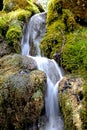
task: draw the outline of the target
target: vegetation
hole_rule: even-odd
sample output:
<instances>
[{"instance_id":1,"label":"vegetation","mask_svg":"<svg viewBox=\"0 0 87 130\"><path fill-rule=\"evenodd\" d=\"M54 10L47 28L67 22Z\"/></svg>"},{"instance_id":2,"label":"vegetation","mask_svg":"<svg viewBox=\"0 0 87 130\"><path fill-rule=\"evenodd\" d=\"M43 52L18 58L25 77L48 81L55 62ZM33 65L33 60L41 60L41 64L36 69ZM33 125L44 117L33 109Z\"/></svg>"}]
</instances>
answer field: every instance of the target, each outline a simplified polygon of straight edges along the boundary
<instances>
[{"instance_id":1,"label":"vegetation","mask_svg":"<svg viewBox=\"0 0 87 130\"><path fill-rule=\"evenodd\" d=\"M68 33L66 36L66 44L64 45L62 57L62 65L64 66L65 70L72 72L74 71L75 72L76 70L80 71L82 69L86 71L87 71L87 52L86 54L87 50L87 34L86 36L87 32L87 28L85 27L81 27L81 28L73 32Z\"/></svg>"},{"instance_id":2,"label":"vegetation","mask_svg":"<svg viewBox=\"0 0 87 130\"><path fill-rule=\"evenodd\" d=\"M29 18L34 14L40 12L38 6L37 6L30 0L21 0L23 1L17 0L4 0L3 3L3 9L4 10L0 11L0 37L2 40L3 43L3 36L4 38L4 42L5 40L9 48L11 47L12 52L20 53L21 47L20 45L21 41L23 26L26 21L27 23L28 18Z\"/></svg>"},{"instance_id":3,"label":"vegetation","mask_svg":"<svg viewBox=\"0 0 87 130\"><path fill-rule=\"evenodd\" d=\"M61 94L60 99L61 109L64 117L65 125L66 129L69 130L78 130L82 129L86 130L87 128L87 121L86 116L87 118L87 112L86 108L87 104L87 83L86 85L87 80L87 18L87 10L86 8L87 2L86 0L80 1L82 0L77 1L73 0L74 1L64 0L65 1L59 0L50 0L48 7L47 22L47 31L43 39L42 39L40 47L41 49L42 54L50 58L54 58L54 54L56 54L60 53L61 55L61 64L60 64L64 69L66 73L72 75L74 79L75 78L77 74L77 77L84 78L85 81L84 82L85 85L82 85L82 90L81 92L83 96L82 104L79 103L79 105L77 101L77 107L75 106L75 102L74 102L76 99L73 101L74 96L70 96L69 91L67 93L67 91ZM80 128L80 122L82 126ZM77 95L77 90L75 90L76 92ZM79 121L78 119L77 117L79 117ZM67 105L68 103L68 107ZM81 104L81 108L80 107ZM77 120L77 124L76 122Z\"/></svg>"},{"instance_id":4,"label":"vegetation","mask_svg":"<svg viewBox=\"0 0 87 130\"><path fill-rule=\"evenodd\" d=\"M42 52L43 54L44 52L44 55L50 58L53 58L53 55L56 53L61 52L62 45L63 46L66 42L66 34L70 32L71 30L71 32L75 30L76 26L76 21L75 23L74 15L67 9L63 9L62 11L62 15L59 11L59 17L57 17L53 22L53 18L51 22L53 23L49 24L50 22L49 15L49 11L48 14L47 24L48 22L47 27L47 33L46 33L44 38L42 39L40 47Z\"/></svg>"},{"instance_id":5,"label":"vegetation","mask_svg":"<svg viewBox=\"0 0 87 130\"><path fill-rule=\"evenodd\" d=\"M61 108L64 117L65 128L66 130L76 130L76 127L75 124L73 123L73 105L71 99L69 98L68 92L66 91L63 95L63 96L60 97L61 98L61 101L60 102L61 102L61 106L64 106ZM73 125L72 124L73 124ZM72 127L71 127L72 126Z\"/></svg>"},{"instance_id":6,"label":"vegetation","mask_svg":"<svg viewBox=\"0 0 87 130\"><path fill-rule=\"evenodd\" d=\"M18 24L17 26L17 21L13 21L13 23L9 28L6 35L7 43L8 44L11 46L13 46L16 52L19 53L20 53L20 40L22 36L22 31L20 26Z\"/></svg>"},{"instance_id":7,"label":"vegetation","mask_svg":"<svg viewBox=\"0 0 87 130\"><path fill-rule=\"evenodd\" d=\"M76 74L77 76L85 79L85 82L83 86L82 84L82 90L83 100L81 100L81 109L77 109L77 113L79 113L79 116L82 122L82 129L85 130L87 129L87 83L86 85L87 79L87 7L87 1L85 0L50 0L48 7L47 20L47 31L44 37L41 42L40 46L42 54L49 58L53 58L55 54L60 53L61 55L61 66L63 67L67 74L73 75L74 78ZM41 12L38 10L43 10L42 8L32 2L32 0L4 0L3 3L3 8L1 12L0 10L0 42L4 41L2 40L4 39L9 47L13 47L12 48L16 53L20 53L20 43L22 35L22 31L24 23L28 21L26 20L36 13ZM72 97L68 98L69 91L65 91L67 92L61 94L60 99L61 97L61 109L64 117L66 129L69 130L73 130L77 129L76 124L75 126L76 122L73 122L73 118L77 119L78 115L76 115L75 110L76 110L74 105L73 107L74 102L72 99ZM31 99L39 97L37 96L42 96L41 92L39 90L34 93L33 98ZM39 81L37 77L35 77L35 83L39 84L38 83ZM8 115L12 116L10 112L10 110L8 110ZM3 104L6 99L3 98L2 106L4 105ZM17 124L15 129L18 129L19 125L18 127ZM5 72L6 76L8 75L7 71ZM79 103L77 103L77 106L80 106ZM8 120L7 118L7 122L10 118L10 116ZM2 79L0 80L3 80L3 76ZM24 123L24 119L23 122L21 123ZM8 73L11 74L11 72ZM11 100L10 97L9 100ZM32 77L33 78L34 74ZM13 95L14 97L14 92Z\"/></svg>"},{"instance_id":8,"label":"vegetation","mask_svg":"<svg viewBox=\"0 0 87 130\"><path fill-rule=\"evenodd\" d=\"M2 17L0 17L0 34L4 36L5 36L6 32L6 31L8 28L8 22L6 21L7 20Z\"/></svg>"},{"instance_id":9,"label":"vegetation","mask_svg":"<svg viewBox=\"0 0 87 130\"><path fill-rule=\"evenodd\" d=\"M83 104L84 100L83 91L84 80L83 79L79 77L74 75L75 76L67 75L68 76L64 77L60 84L59 89L59 99L61 110L62 113L64 118L65 128L67 130L82 130L85 128L82 128L83 124L83 122L81 118L81 113L83 110Z\"/></svg>"},{"instance_id":10,"label":"vegetation","mask_svg":"<svg viewBox=\"0 0 87 130\"><path fill-rule=\"evenodd\" d=\"M3 4L4 4L3 10L7 12L10 12L21 8L22 9L33 11L35 14L35 12L39 12L39 10L36 5L33 4L31 0L20 0L22 1L18 0L11 0L7 1L9 0L4 0Z\"/></svg>"}]
</instances>

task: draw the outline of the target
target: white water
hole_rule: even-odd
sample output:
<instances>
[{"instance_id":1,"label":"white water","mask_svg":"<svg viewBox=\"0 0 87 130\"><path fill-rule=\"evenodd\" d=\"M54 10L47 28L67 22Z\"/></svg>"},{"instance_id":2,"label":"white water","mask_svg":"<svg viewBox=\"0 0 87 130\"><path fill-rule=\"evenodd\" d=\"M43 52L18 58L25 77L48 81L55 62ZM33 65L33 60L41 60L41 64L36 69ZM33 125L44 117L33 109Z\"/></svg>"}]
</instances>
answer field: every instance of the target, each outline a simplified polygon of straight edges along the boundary
<instances>
[{"instance_id":1,"label":"white water","mask_svg":"<svg viewBox=\"0 0 87 130\"><path fill-rule=\"evenodd\" d=\"M39 5L40 5L45 9L43 10L47 11L47 4L49 0L32 0L34 1Z\"/></svg>"},{"instance_id":2,"label":"white water","mask_svg":"<svg viewBox=\"0 0 87 130\"><path fill-rule=\"evenodd\" d=\"M46 21L45 13L41 13L37 15L35 15L31 18L24 31L24 33L22 39L22 55L28 55L26 56L31 57L36 61L38 69L44 71L46 73L47 77L47 90L45 98L45 104L46 114L48 121L46 124L45 128L41 128L44 130L64 130L63 122L61 118L58 103L58 85L60 81L62 78L62 74L60 69L56 62L52 59L52 60L45 57L41 57L40 54L39 44L41 39L44 35L45 31L45 19ZM30 53L31 50L30 47L32 43L31 41L33 41L33 43L36 47L37 52L36 55L37 56L31 56ZM30 40L31 39L33 40Z\"/></svg>"}]
</instances>

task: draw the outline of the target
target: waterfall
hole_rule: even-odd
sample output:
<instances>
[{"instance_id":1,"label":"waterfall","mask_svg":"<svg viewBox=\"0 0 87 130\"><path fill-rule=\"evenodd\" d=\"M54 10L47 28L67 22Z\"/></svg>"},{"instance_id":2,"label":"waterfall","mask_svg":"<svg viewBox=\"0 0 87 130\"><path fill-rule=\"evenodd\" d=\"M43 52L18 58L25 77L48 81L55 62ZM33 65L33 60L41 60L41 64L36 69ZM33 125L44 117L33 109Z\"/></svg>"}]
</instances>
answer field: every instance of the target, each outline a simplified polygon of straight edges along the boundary
<instances>
[{"instance_id":1,"label":"waterfall","mask_svg":"<svg viewBox=\"0 0 87 130\"><path fill-rule=\"evenodd\" d=\"M24 30L23 33L24 31L22 38L21 47L22 45L22 55L39 55L40 57L40 53L39 44L42 37L43 37L46 30L46 14L44 11L43 13L37 14L31 17L28 23L24 26Z\"/></svg>"},{"instance_id":2,"label":"waterfall","mask_svg":"<svg viewBox=\"0 0 87 130\"><path fill-rule=\"evenodd\" d=\"M40 13L31 17L29 21L24 27L23 35L21 44L22 50L22 55L27 55L27 56L32 58L36 61L38 69L44 71L46 73L47 79L47 87L45 99L46 118L47 116L48 122L46 124L45 128L42 129L45 130L64 130L63 122L61 117L60 114L58 102L58 85L62 78L62 74L60 68L57 64L53 59L49 59L45 57L41 57L40 52L39 44L41 39L44 35L46 30L46 13ZM34 46L34 50L33 48Z\"/></svg>"}]
</instances>

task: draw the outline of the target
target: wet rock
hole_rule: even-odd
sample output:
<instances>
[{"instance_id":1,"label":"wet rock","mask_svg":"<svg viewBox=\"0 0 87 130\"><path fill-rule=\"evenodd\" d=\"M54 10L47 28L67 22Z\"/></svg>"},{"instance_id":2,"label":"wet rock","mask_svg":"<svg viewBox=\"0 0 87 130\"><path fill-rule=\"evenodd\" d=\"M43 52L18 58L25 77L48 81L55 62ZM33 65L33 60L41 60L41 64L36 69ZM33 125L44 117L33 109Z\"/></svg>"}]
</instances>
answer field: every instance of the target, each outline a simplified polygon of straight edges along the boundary
<instances>
[{"instance_id":1,"label":"wet rock","mask_svg":"<svg viewBox=\"0 0 87 130\"><path fill-rule=\"evenodd\" d=\"M53 56L54 60L61 66L61 61L62 63L61 58L61 52L57 53L56 52Z\"/></svg>"}]
</instances>

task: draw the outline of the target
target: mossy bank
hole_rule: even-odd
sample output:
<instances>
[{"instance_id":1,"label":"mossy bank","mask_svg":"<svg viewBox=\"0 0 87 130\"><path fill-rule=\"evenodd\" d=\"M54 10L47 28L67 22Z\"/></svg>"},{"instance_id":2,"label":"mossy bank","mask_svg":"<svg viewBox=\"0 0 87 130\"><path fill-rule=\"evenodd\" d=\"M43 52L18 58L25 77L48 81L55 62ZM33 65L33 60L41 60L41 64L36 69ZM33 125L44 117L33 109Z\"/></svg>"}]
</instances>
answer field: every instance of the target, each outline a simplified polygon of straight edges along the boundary
<instances>
[{"instance_id":1,"label":"mossy bank","mask_svg":"<svg viewBox=\"0 0 87 130\"><path fill-rule=\"evenodd\" d=\"M47 32L46 32L44 37L42 40L40 45L41 51L43 55L48 57L49 58L54 58L64 70L66 75L68 75L68 79L70 77L71 80L75 78L75 79L82 78L80 79L84 80L83 85L81 83L82 90L81 94L82 92L83 97L81 102L82 102L81 112L80 112L76 115L74 115L76 120L74 120L74 118L72 115L73 112L75 112L75 105L72 98L72 94L71 96L67 91L61 94L63 96L59 96L61 102L60 102L62 113L64 117L65 125L66 130L84 130L82 129L86 130L87 128L87 118L86 120L87 113L86 109L87 99L86 101L87 86L86 82L87 82L87 38L87 29L86 18L87 13L86 8L87 3L86 0L83 1L83 4L80 0L76 2L75 0L70 1L64 0L65 1L59 0L50 0L48 5L47 22ZM77 127L76 124L77 126L76 122L78 122L78 119L77 118L79 114L79 120L81 124L81 127ZM80 106L78 102L77 104L77 108ZM69 106L65 106L68 102ZM81 6L84 5L84 8ZM73 87L72 85L72 89L74 89ZM70 99L67 98L70 97ZM71 102L71 106L70 104ZM72 106L73 104L73 108Z\"/></svg>"}]
</instances>

